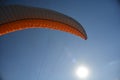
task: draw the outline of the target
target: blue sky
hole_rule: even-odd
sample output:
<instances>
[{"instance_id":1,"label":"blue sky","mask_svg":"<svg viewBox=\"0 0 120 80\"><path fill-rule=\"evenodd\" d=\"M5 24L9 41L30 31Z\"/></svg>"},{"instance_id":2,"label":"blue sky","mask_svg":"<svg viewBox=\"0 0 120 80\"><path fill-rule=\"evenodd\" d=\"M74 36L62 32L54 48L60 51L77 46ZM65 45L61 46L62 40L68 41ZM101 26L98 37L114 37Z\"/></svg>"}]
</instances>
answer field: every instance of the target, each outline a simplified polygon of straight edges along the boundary
<instances>
[{"instance_id":1,"label":"blue sky","mask_svg":"<svg viewBox=\"0 0 120 80\"><path fill-rule=\"evenodd\" d=\"M78 80L75 75L74 72L75 69L78 65L83 64L90 68L91 73L88 79L86 80L120 80L120 25L120 4L118 0L58 0L60 1L54 0L2 0L0 4L0 5L19 4L45 8L52 9L72 17L82 24L86 31L88 35L88 40L85 41L78 37L64 32L50 30L48 29L32 29L24 30L8 34L0 37L0 77L4 80Z\"/></svg>"}]
</instances>

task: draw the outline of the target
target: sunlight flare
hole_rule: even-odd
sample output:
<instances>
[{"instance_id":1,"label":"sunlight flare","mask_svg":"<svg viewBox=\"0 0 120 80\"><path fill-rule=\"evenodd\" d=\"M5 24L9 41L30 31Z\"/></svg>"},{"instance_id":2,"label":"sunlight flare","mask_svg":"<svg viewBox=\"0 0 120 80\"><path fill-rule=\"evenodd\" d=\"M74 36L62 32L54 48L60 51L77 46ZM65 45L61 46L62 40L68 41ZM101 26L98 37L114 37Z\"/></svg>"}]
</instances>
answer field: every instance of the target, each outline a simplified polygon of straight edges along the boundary
<instances>
[{"instance_id":1,"label":"sunlight flare","mask_svg":"<svg viewBox=\"0 0 120 80\"><path fill-rule=\"evenodd\" d=\"M88 77L89 75L89 69L87 67L83 66L79 66L76 70L76 74L78 78L84 79Z\"/></svg>"}]
</instances>

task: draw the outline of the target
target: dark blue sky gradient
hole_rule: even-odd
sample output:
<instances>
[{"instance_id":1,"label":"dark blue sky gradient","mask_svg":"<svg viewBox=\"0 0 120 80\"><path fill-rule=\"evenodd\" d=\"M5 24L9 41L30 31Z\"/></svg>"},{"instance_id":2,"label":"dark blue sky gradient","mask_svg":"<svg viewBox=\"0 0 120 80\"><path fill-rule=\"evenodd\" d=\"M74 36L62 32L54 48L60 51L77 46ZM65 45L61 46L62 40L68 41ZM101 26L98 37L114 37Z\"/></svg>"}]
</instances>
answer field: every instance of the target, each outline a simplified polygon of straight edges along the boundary
<instances>
[{"instance_id":1,"label":"dark blue sky gradient","mask_svg":"<svg viewBox=\"0 0 120 80\"><path fill-rule=\"evenodd\" d=\"M64 32L59 31L55 31L47 29L30 29L19 31L5 35L0 37L0 77L4 80L78 80L75 75L74 71L77 66L81 64L83 64L89 67L91 71L91 74L87 80L120 80L120 1L118 0L2 0L0 4L0 5L19 4L45 8L51 9L65 14L72 17L82 24L84 27L88 35L88 40L85 41L78 37Z\"/></svg>"}]
</instances>

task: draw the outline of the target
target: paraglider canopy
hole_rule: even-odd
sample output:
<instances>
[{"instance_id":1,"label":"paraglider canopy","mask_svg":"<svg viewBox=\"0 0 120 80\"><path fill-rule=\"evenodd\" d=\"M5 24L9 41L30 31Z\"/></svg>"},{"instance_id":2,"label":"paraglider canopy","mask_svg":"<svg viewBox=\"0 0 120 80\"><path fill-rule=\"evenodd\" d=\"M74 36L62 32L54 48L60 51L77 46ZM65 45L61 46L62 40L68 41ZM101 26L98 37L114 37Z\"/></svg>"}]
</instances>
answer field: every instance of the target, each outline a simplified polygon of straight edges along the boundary
<instances>
[{"instance_id":1,"label":"paraglider canopy","mask_svg":"<svg viewBox=\"0 0 120 80\"><path fill-rule=\"evenodd\" d=\"M32 7L17 5L11 5L9 6L0 6L0 35L4 35L8 33L20 30L31 28L46 28L56 30L58 30L70 33L80 37L86 40L87 39L87 35L81 24L77 22L77 21L70 17L55 11L41 8Z\"/></svg>"}]
</instances>

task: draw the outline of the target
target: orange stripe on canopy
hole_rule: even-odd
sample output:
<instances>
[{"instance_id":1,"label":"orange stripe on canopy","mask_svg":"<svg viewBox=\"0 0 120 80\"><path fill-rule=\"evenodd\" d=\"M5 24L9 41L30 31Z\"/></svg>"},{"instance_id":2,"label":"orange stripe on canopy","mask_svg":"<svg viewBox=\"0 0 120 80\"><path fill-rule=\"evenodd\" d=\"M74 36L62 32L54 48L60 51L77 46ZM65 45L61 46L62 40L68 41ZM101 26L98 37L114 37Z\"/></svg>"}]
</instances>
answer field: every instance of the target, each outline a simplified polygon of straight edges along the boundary
<instances>
[{"instance_id":1,"label":"orange stripe on canopy","mask_svg":"<svg viewBox=\"0 0 120 80\"><path fill-rule=\"evenodd\" d=\"M23 20L12 22L5 24L4 23L1 27L0 25L0 35L2 35L12 32L25 29L34 28L47 28L55 30L59 30L70 33L75 35L80 36L84 39L86 39L86 37L80 32L76 29L66 24L63 24L59 22L47 20L41 20L35 19L37 20L33 19L29 20L31 19L27 20Z\"/></svg>"}]
</instances>

